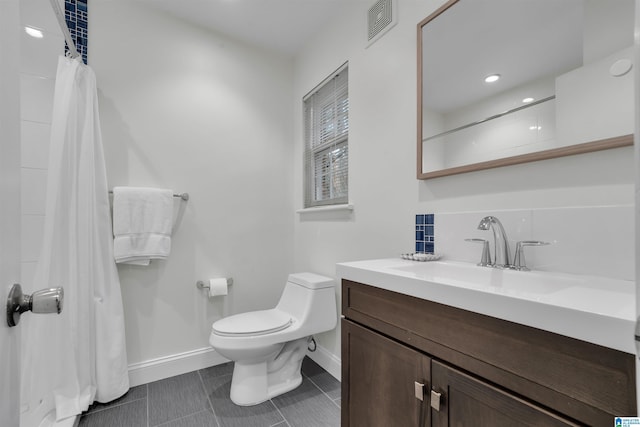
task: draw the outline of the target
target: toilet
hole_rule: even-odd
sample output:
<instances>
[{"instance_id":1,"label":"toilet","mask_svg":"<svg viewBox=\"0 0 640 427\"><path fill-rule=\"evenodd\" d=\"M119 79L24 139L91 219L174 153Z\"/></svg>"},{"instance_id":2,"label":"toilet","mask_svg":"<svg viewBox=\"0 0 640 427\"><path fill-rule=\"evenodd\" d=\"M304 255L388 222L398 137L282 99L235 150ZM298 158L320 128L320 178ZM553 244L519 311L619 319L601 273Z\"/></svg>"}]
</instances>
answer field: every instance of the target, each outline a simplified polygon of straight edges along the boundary
<instances>
[{"instance_id":1,"label":"toilet","mask_svg":"<svg viewBox=\"0 0 640 427\"><path fill-rule=\"evenodd\" d=\"M230 397L235 404L243 406L256 405L298 387L302 383L301 365L312 335L334 329L337 323L337 317L334 280L312 273L290 274L277 306L272 309L242 313L223 318L213 323L210 338L210 345L221 355L235 362L232 379Z\"/></svg>"}]
</instances>

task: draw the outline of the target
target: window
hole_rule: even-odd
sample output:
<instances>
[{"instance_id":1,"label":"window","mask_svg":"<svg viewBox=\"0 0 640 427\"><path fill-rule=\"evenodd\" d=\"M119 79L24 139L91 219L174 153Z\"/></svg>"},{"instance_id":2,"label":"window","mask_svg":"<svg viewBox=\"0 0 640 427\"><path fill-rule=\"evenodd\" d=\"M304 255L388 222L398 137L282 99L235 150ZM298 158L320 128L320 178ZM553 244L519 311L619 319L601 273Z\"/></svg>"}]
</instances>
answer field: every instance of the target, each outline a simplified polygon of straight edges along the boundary
<instances>
[{"instance_id":1,"label":"window","mask_svg":"<svg viewBox=\"0 0 640 427\"><path fill-rule=\"evenodd\" d=\"M349 110L348 91L348 70L346 64L304 98L305 161L305 199L304 208L328 205L343 204L348 203L348 137L349 125L348 114Z\"/></svg>"}]
</instances>

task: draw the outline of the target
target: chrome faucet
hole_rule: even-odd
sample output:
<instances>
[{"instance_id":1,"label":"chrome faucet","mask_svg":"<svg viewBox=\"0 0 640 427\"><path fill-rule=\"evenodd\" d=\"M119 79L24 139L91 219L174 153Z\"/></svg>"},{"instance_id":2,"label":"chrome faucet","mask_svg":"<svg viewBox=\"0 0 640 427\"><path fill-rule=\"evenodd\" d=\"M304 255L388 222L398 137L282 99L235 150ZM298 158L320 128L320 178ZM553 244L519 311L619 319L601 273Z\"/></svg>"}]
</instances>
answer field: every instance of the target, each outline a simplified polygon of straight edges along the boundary
<instances>
[{"instance_id":1,"label":"chrome faucet","mask_svg":"<svg viewBox=\"0 0 640 427\"><path fill-rule=\"evenodd\" d=\"M481 261L476 265L485 267L488 266L493 266L491 259L490 251L489 247L489 243L486 239L473 238L469 238L464 240L468 242L479 243L483 245L482 255L481 256Z\"/></svg>"},{"instance_id":2,"label":"chrome faucet","mask_svg":"<svg viewBox=\"0 0 640 427\"><path fill-rule=\"evenodd\" d=\"M501 268L511 268L510 259L509 244L507 238L506 233L500 221L495 216L486 216L479 222L478 229L483 230L487 230L491 229L493 231L494 239L494 261L491 266Z\"/></svg>"},{"instance_id":3,"label":"chrome faucet","mask_svg":"<svg viewBox=\"0 0 640 427\"><path fill-rule=\"evenodd\" d=\"M528 241L521 241L517 242L516 247L516 252L514 256L513 268L520 271L528 271L530 270L526 265L524 254L524 246L538 246L549 245L549 242L539 241Z\"/></svg>"}]
</instances>

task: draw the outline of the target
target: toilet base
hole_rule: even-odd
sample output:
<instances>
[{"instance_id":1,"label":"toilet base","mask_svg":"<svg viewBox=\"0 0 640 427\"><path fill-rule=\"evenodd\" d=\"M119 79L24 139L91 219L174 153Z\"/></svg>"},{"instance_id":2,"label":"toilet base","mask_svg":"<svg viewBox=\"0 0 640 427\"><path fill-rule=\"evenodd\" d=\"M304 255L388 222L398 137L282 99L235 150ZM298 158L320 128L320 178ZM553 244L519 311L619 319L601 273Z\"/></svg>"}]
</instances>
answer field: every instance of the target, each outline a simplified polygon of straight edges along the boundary
<instances>
[{"instance_id":1,"label":"toilet base","mask_svg":"<svg viewBox=\"0 0 640 427\"><path fill-rule=\"evenodd\" d=\"M232 379L230 397L233 402L240 406L250 406L259 404L296 388L302 383L301 365L307 349L308 336L285 344L280 352L272 359L255 363L247 363L240 361L235 361Z\"/></svg>"}]
</instances>

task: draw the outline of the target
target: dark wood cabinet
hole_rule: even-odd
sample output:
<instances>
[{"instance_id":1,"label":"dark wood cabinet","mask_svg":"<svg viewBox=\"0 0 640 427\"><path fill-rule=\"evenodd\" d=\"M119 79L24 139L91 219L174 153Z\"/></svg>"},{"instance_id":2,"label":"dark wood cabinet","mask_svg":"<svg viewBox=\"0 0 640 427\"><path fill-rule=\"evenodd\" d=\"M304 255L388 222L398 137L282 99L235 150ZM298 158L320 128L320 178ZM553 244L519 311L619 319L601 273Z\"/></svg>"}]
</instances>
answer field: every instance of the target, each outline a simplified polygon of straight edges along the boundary
<instances>
[{"instance_id":1,"label":"dark wood cabinet","mask_svg":"<svg viewBox=\"0 0 640 427\"><path fill-rule=\"evenodd\" d=\"M430 380L430 358L419 352L349 321L343 321L342 328L345 344L344 351L351 361L343 377L350 386L349 391L342 397L342 406L348 406L351 410L342 412L342 426L388 427L393 426L429 426L429 412L424 410L424 406L416 396L416 392L424 393L420 385L426 386Z\"/></svg>"},{"instance_id":2,"label":"dark wood cabinet","mask_svg":"<svg viewBox=\"0 0 640 427\"><path fill-rule=\"evenodd\" d=\"M434 427L464 426L510 427L517 426L577 426L578 424L542 408L477 378L437 361L432 362L432 390L440 396L439 409L431 409Z\"/></svg>"},{"instance_id":3,"label":"dark wood cabinet","mask_svg":"<svg viewBox=\"0 0 640 427\"><path fill-rule=\"evenodd\" d=\"M379 426L391 427L456 426L490 427L513 426L612 426L614 416L636 416L635 360L633 355L510 322L343 279L342 364L342 427Z\"/></svg>"}]
</instances>

